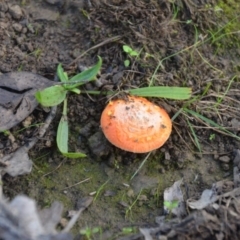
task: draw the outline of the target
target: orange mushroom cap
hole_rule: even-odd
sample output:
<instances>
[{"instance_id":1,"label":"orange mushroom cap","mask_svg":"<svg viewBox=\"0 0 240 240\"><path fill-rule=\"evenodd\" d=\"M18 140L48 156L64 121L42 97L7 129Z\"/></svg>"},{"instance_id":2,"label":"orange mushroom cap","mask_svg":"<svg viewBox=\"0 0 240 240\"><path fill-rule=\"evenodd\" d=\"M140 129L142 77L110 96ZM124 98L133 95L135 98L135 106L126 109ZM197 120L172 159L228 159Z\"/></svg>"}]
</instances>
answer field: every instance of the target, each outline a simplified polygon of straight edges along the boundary
<instances>
[{"instance_id":1,"label":"orange mushroom cap","mask_svg":"<svg viewBox=\"0 0 240 240\"><path fill-rule=\"evenodd\" d=\"M109 102L108 104L102 113L101 118L101 127L106 138L115 146L126 151L137 153L143 153L151 151L160 147L166 142L170 135L172 128L172 122L165 110L154 104L142 97L128 96L127 100L120 99Z\"/></svg>"}]
</instances>

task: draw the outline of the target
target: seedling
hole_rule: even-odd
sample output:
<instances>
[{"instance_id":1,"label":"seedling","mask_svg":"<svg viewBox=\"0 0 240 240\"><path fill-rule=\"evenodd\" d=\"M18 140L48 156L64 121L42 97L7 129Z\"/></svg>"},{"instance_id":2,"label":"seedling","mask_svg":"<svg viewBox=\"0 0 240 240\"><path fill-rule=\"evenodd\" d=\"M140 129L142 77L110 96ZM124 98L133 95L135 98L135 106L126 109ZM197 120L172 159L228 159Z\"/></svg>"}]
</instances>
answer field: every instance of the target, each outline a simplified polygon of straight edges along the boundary
<instances>
[{"instance_id":1,"label":"seedling","mask_svg":"<svg viewBox=\"0 0 240 240\"><path fill-rule=\"evenodd\" d=\"M61 119L58 126L57 135L57 145L60 152L65 156L71 158L76 158L85 157L86 155L80 152L68 152L68 143L69 133L67 111L67 96L69 92L73 92L79 95L81 91L78 88L78 87L91 81L95 80L96 76L100 69L102 64L102 60L99 56L99 60L97 64L91 68L81 73L76 75L69 79L68 75L63 69L61 64L59 64L57 70L57 74L62 84L63 85L56 85L46 88L42 91L38 91L35 96L39 103L40 103L44 106L49 107L55 106L63 102L63 110Z\"/></svg>"},{"instance_id":2,"label":"seedling","mask_svg":"<svg viewBox=\"0 0 240 240\"><path fill-rule=\"evenodd\" d=\"M177 201L179 200L174 200L172 201L164 201L164 205L167 209L169 212L170 217L172 214L172 210L178 207L179 202Z\"/></svg>"},{"instance_id":3,"label":"seedling","mask_svg":"<svg viewBox=\"0 0 240 240\"><path fill-rule=\"evenodd\" d=\"M127 45L123 45L123 51L130 57L138 56L139 54L140 53L134 50L129 46ZM130 65L130 60L128 59L127 58L124 62L124 66L127 67Z\"/></svg>"},{"instance_id":4,"label":"seedling","mask_svg":"<svg viewBox=\"0 0 240 240\"><path fill-rule=\"evenodd\" d=\"M100 227L96 227L92 228L86 227L85 229L81 229L80 232L80 234L85 236L87 240L91 240L93 235L97 233L100 233L101 235L101 231L102 231Z\"/></svg>"},{"instance_id":5,"label":"seedling","mask_svg":"<svg viewBox=\"0 0 240 240\"><path fill-rule=\"evenodd\" d=\"M210 134L209 140L212 141L214 140L216 135L214 134Z\"/></svg>"}]
</instances>

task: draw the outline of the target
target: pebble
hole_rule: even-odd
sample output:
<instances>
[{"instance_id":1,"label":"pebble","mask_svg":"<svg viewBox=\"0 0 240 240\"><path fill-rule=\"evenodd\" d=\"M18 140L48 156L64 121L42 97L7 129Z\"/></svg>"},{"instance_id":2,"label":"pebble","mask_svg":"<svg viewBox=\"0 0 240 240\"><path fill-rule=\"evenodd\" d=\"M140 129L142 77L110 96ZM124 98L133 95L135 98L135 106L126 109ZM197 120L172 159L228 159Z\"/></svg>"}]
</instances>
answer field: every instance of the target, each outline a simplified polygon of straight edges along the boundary
<instances>
[{"instance_id":1,"label":"pebble","mask_svg":"<svg viewBox=\"0 0 240 240\"><path fill-rule=\"evenodd\" d=\"M9 12L12 17L17 20L21 19L21 18L23 15L23 13L20 7L21 6L15 5L9 7Z\"/></svg>"},{"instance_id":2,"label":"pebble","mask_svg":"<svg viewBox=\"0 0 240 240\"><path fill-rule=\"evenodd\" d=\"M8 8L8 5L5 3L1 2L0 5L0 11L3 12L7 12Z\"/></svg>"},{"instance_id":3,"label":"pebble","mask_svg":"<svg viewBox=\"0 0 240 240\"><path fill-rule=\"evenodd\" d=\"M50 4L51 5L57 5L62 6L64 4L65 0L45 0L45 2Z\"/></svg>"},{"instance_id":4,"label":"pebble","mask_svg":"<svg viewBox=\"0 0 240 240\"><path fill-rule=\"evenodd\" d=\"M227 156L221 156L220 158L219 156L219 161L223 162L224 163L229 163L231 159Z\"/></svg>"},{"instance_id":5,"label":"pebble","mask_svg":"<svg viewBox=\"0 0 240 240\"><path fill-rule=\"evenodd\" d=\"M22 25L18 23L14 23L12 26L15 31L17 32L21 32L22 30Z\"/></svg>"},{"instance_id":6,"label":"pebble","mask_svg":"<svg viewBox=\"0 0 240 240\"><path fill-rule=\"evenodd\" d=\"M230 167L229 164L224 163L223 165L222 163L222 169L225 171L229 171Z\"/></svg>"},{"instance_id":7,"label":"pebble","mask_svg":"<svg viewBox=\"0 0 240 240\"><path fill-rule=\"evenodd\" d=\"M5 55L4 51L0 50L0 57L3 57Z\"/></svg>"}]
</instances>

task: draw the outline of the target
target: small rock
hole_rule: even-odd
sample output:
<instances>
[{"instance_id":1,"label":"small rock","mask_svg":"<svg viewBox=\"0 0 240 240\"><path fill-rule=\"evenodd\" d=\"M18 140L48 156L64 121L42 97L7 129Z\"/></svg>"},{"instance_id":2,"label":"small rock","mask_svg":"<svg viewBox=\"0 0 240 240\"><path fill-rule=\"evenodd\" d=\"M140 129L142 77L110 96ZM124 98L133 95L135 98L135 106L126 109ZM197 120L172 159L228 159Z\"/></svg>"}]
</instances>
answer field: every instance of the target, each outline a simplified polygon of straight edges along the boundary
<instances>
[{"instance_id":1,"label":"small rock","mask_svg":"<svg viewBox=\"0 0 240 240\"><path fill-rule=\"evenodd\" d=\"M129 189L127 193L127 196L133 198L135 195L133 189Z\"/></svg>"},{"instance_id":2,"label":"small rock","mask_svg":"<svg viewBox=\"0 0 240 240\"><path fill-rule=\"evenodd\" d=\"M229 163L231 159L227 156L221 156L220 158L219 156L219 161L223 162L224 163Z\"/></svg>"},{"instance_id":3,"label":"small rock","mask_svg":"<svg viewBox=\"0 0 240 240\"><path fill-rule=\"evenodd\" d=\"M111 197L116 195L116 192L111 190L106 190L104 194L105 197Z\"/></svg>"},{"instance_id":4,"label":"small rock","mask_svg":"<svg viewBox=\"0 0 240 240\"><path fill-rule=\"evenodd\" d=\"M0 57L3 57L5 55L4 51L0 50Z\"/></svg>"},{"instance_id":5,"label":"small rock","mask_svg":"<svg viewBox=\"0 0 240 240\"><path fill-rule=\"evenodd\" d=\"M12 17L17 20L19 20L23 15L23 13L20 7L21 6L15 5L9 7L9 12Z\"/></svg>"},{"instance_id":6,"label":"small rock","mask_svg":"<svg viewBox=\"0 0 240 240\"><path fill-rule=\"evenodd\" d=\"M146 195L140 195L138 199L138 201L148 201L148 199Z\"/></svg>"},{"instance_id":7,"label":"small rock","mask_svg":"<svg viewBox=\"0 0 240 240\"><path fill-rule=\"evenodd\" d=\"M170 155L168 151L166 151L165 154L165 160L170 160L171 159Z\"/></svg>"},{"instance_id":8,"label":"small rock","mask_svg":"<svg viewBox=\"0 0 240 240\"><path fill-rule=\"evenodd\" d=\"M240 129L240 121L239 121L235 118L234 117L231 121L231 124L234 129L235 127L237 131L238 130Z\"/></svg>"},{"instance_id":9,"label":"small rock","mask_svg":"<svg viewBox=\"0 0 240 240\"><path fill-rule=\"evenodd\" d=\"M222 169L225 171L229 171L230 167L229 164L224 163L223 165L222 163Z\"/></svg>"},{"instance_id":10,"label":"small rock","mask_svg":"<svg viewBox=\"0 0 240 240\"><path fill-rule=\"evenodd\" d=\"M0 28L3 29L7 29L9 24L5 22L0 22Z\"/></svg>"},{"instance_id":11,"label":"small rock","mask_svg":"<svg viewBox=\"0 0 240 240\"><path fill-rule=\"evenodd\" d=\"M44 8L40 8L37 12L34 8L32 11L29 12L32 14L34 20L37 21L43 20L48 21L56 21L59 17L59 13L56 11Z\"/></svg>"},{"instance_id":12,"label":"small rock","mask_svg":"<svg viewBox=\"0 0 240 240\"><path fill-rule=\"evenodd\" d=\"M10 68L9 64L6 64L4 63L0 65L0 71L3 73L11 72L11 66Z\"/></svg>"},{"instance_id":13,"label":"small rock","mask_svg":"<svg viewBox=\"0 0 240 240\"><path fill-rule=\"evenodd\" d=\"M129 204L125 203L127 202L121 201L117 203L121 204L120 205L126 208L130 207L129 206Z\"/></svg>"},{"instance_id":14,"label":"small rock","mask_svg":"<svg viewBox=\"0 0 240 240\"><path fill-rule=\"evenodd\" d=\"M29 116L22 122L22 125L26 128L27 128L32 124L33 118Z\"/></svg>"},{"instance_id":15,"label":"small rock","mask_svg":"<svg viewBox=\"0 0 240 240\"><path fill-rule=\"evenodd\" d=\"M219 157L219 155L217 151L212 152L214 153L214 160L217 160Z\"/></svg>"},{"instance_id":16,"label":"small rock","mask_svg":"<svg viewBox=\"0 0 240 240\"><path fill-rule=\"evenodd\" d=\"M69 221L65 218L61 218L60 223L60 225L64 228L67 226L68 222Z\"/></svg>"},{"instance_id":17,"label":"small rock","mask_svg":"<svg viewBox=\"0 0 240 240\"><path fill-rule=\"evenodd\" d=\"M80 49L76 48L74 48L71 55L72 55L73 58L77 58L80 54L81 53Z\"/></svg>"},{"instance_id":18,"label":"small rock","mask_svg":"<svg viewBox=\"0 0 240 240\"><path fill-rule=\"evenodd\" d=\"M107 141L104 136L102 132L96 132L95 134L89 137L88 142L90 148L92 152L93 153L99 157L108 155L109 151L109 150L108 146Z\"/></svg>"},{"instance_id":19,"label":"small rock","mask_svg":"<svg viewBox=\"0 0 240 240\"><path fill-rule=\"evenodd\" d=\"M2 2L0 2L0 11L5 13L5 11L6 13L8 9L8 5L6 3Z\"/></svg>"},{"instance_id":20,"label":"small rock","mask_svg":"<svg viewBox=\"0 0 240 240\"><path fill-rule=\"evenodd\" d=\"M45 142L45 146L47 147L51 147L52 145L52 141L48 140Z\"/></svg>"},{"instance_id":21,"label":"small rock","mask_svg":"<svg viewBox=\"0 0 240 240\"><path fill-rule=\"evenodd\" d=\"M156 187L158 183L158 179L155 177L150 177L142 175L137 175L132 181L132 187L133 189L135 194L137 194L143 189L150 189Z\"/></svg>"},{"instance_id":22,"label":"small rock","mask_svg":"<svg viewBox=\"0 0 240 240\"><path fill-rule=\"evenodd\" d=\"M63 6L65 2L65 0L45 0L45 2L50 4L51 5Z\"/></svg>"},{"instance_id":23,"label":"small rock","mask_svg":"<svg viewBox=\"0 0 240 240\"><path fill-rule=\"evenodd\" d=\"M1 12L0 13L0 18L5 18L5 13Z\"/></svg>"},{"instance_id":24,"label":"small rock","mask_svg":"<svg viewBox=\"0 0 240 240\"><path fill-rule=\"evenodd\" d=\"M15 31L17 32L21 32L22 30L22 25L18 23L14 23L12 26Z\"/></svg>"}]
</instances>

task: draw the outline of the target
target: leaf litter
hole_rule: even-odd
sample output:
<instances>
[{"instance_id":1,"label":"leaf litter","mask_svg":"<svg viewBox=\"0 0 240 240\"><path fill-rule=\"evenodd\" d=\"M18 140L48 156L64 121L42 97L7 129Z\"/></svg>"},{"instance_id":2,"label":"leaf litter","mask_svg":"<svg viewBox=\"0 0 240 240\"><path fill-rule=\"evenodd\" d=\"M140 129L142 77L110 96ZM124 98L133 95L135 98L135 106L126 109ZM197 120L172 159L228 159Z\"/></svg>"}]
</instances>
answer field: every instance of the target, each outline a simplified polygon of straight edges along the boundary
<instances>
[{"instance_id":1,"label":"leaf litter","mask_svg":"<svg viewBox=\"0 0 240 240\"><path fill-rule=\"evenodd\" d=\"M28 116L32 113L32 111L36 108L38 104L35 97L35 93L39 90L51 86L53 82L39 75L28 72L13 72L0 75L0 132L5 131L15 126L24 120Z\"/></svg>"}]
</instances>

